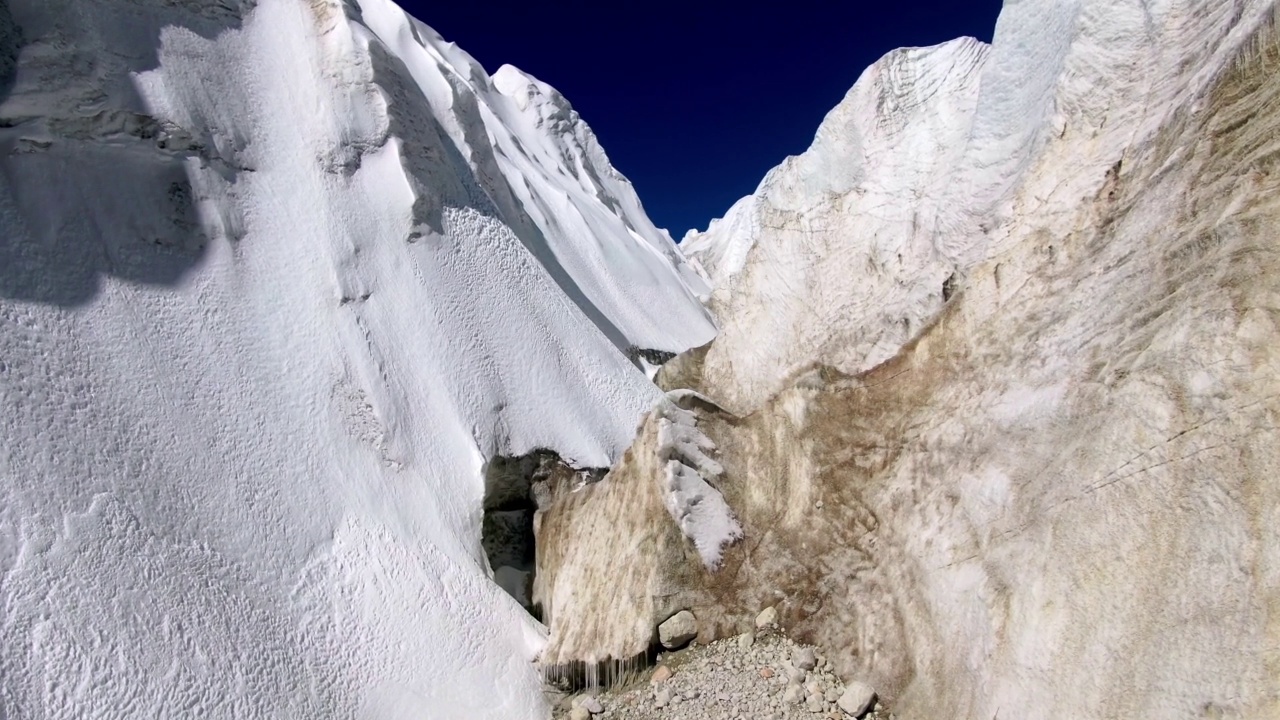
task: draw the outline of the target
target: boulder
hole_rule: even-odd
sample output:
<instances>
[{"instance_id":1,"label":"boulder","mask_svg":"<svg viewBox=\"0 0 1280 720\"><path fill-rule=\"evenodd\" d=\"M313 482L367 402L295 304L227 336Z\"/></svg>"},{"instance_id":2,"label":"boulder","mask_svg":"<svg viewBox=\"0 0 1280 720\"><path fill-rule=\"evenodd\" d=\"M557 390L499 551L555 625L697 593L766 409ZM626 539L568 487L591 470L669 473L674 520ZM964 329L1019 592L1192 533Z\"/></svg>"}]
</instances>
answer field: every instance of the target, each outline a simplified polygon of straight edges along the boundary
<instances>
[{"instance_id":1,"label":"boulder","mask_svg":"<svg viewBox=\"0 0 1280 720\"><path fill-rule=\"evenodd\" d=\"M682 610L661 624L658 629L660 642L666 649L677 649L687 644L697 636L697 626L695 617L689 610Z\"/></svg>"},{"instance_id":2,"label":"boulder","mask_svg":"<svg viewBox=\"0 0 1280 720\"><path fill-rule=\"evenodd\" d=\"M845 691L836 703L848 716L859 717L865 714L875 700L875 693L873 688L865 683L855 681L846 685Z\"/></svg>"},{"instance_id":3,"label":"boulder","mask_svg":"<svg viewBox=\"0 0 1280 720\"><path fill-rule=\"evenodd\" d=\"M760 629L777 625L778 614L776 608L770 606L759 613L755 620L756 627Z\"/></svg>"}]
</instances>

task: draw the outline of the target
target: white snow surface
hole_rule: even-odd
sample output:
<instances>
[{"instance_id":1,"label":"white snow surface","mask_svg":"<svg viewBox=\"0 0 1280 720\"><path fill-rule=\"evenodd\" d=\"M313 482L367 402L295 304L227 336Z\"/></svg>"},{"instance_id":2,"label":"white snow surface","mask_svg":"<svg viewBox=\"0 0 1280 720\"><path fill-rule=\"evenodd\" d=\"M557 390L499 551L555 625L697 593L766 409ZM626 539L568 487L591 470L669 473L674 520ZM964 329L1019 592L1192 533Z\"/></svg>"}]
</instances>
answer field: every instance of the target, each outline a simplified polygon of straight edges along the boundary
<instances>
[{"instance_id":1,"label":"white snow surface","mask_svg":"<svg viewBox=\"0 0 1280 720\"><path fill-rule=\"evenodd\" d=\"M705 566L715 571L720 565L724 547L743 537L742 529L722 495L712 484L725 470L710 454L716 448L714 442L698 429L696 413L676 406L673 399L659 404L655 410L659 417L657 450L660 460L665 463L663 497L665 507L684 535L693 542Z\"/></svg>"},{"instance_id":2,"label":"white snow surface","mask_svg":"<svg viewBox=\"0 0 1280 720\"><path fill-rule=\"evenodd\" d=\"M706 291L665 232L655 229L586 126L555 91L510 67L489 78L470 57L386 0L96 0L15 0L0 6L0 393L0 718L540 718L546 714L533 661L545 631L492 581L479 542L484 465L490 457L549 447L579 466L608 466L631 441L636 422L662 395L626 355L633 347L677 352L707 342L715 331L696 296Z\"/></svg>"}]
</instances>

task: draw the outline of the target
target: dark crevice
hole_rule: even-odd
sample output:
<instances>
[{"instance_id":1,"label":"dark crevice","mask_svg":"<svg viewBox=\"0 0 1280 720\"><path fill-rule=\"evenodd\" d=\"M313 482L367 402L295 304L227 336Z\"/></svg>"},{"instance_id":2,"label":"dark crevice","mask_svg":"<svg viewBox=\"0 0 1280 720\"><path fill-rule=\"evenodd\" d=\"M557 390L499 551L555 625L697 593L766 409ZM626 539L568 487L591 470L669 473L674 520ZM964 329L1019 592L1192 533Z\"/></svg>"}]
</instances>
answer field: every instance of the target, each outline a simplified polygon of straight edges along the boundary
<instances>
[{"instance_id":1,"label":"dark crevice","mask_svg":"<svg viewBox=\"0 0 1280 720\"><path fill-rule=\"evenodd\" d=\"M536 565L535 513L551 501L553 479L557 477L592 482L597 481L607 471L595 469L577 470L570 467L553 451L539 449L522 456L492 458L485 469L485 488L481 542L496 582L513 597L535 618L542 620L541 609L532 602L532 588Z\"/></svg>"},{"instance_id":2,"label":"dark crevice","mask_svg":"<svg viewBox=\"0 0 1280 720\"><path fill-rule=\"evenodd\" d=\"M944 282L942 286L942 297L944 303L949 301L955 292L957 284L957 277L955 273L952 273Z\"/></svg>"}]
</instances>

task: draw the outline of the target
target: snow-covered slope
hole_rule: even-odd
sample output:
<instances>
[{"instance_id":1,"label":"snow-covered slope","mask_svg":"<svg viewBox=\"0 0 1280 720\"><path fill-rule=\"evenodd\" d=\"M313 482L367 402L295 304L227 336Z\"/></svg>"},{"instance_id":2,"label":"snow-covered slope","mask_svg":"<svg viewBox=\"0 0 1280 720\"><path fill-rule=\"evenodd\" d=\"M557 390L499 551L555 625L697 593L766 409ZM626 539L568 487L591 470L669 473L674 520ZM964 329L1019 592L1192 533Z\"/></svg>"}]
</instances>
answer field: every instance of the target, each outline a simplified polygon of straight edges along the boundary
<instances>
[{"instance_id":1,"label":"snow-covered slope","mask_svg":"<svg viewBox=\"0 0 1280 720\"><path fill-rule=\"evenodd\" d=\"M638 418L661 396L627 354L640 350L677 351L709 341L714 331L695 295L703 291L669 238L647 220L629 184L611 167L588 129L555 91L507 67L490 80L473 60L385 0L99 0L14 0L0 5L0 497L0 716L14 718L238 717L531 718L543 716L533 658L544 641L539 627L489 579L479 540L484 466L490 457L548 447L578 465L608 466L630 441Z\"/></svg>"}]
</instances>

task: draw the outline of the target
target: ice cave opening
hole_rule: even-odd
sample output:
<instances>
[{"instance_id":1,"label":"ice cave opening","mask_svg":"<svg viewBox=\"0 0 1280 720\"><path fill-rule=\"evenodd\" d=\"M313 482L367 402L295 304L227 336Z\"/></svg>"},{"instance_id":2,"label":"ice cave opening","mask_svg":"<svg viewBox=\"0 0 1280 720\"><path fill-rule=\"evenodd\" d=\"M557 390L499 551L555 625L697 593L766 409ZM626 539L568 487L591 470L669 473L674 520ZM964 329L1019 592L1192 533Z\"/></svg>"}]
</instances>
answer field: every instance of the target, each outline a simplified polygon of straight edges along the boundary
<instances>
[{"instance_id":1,"label":"ice cave opening","mask_svg":"<svg viewBox=\"0 0 1280 720\"><path fill-rule=\"evenodd\" d=\"M534 531L535 514L538 508L534 487L536 483L542 491L554 467L560 463L559 457L552 451L538 450L525 455L510 457L499 456L492 459L485 468L485 490L481 542L496 583L535 617L541 616L531 601L536 562L536 547Z\"/></svg>"}]
</instances>

